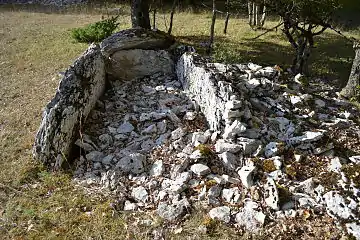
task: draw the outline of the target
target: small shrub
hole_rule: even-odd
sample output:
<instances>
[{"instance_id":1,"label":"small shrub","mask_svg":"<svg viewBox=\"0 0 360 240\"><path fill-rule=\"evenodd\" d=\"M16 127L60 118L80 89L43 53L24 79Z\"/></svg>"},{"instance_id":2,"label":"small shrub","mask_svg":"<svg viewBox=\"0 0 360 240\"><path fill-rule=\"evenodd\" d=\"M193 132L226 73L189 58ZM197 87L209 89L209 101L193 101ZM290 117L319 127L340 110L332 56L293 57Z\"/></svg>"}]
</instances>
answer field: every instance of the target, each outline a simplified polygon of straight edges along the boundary
<instances>
[{"instance_id":1,"label":"small shrub","mask_svg":"<svg viewBox=\"0 0 360 240\"><path fill-rule=\"evenodd\" d=\"M78 42L84 43L99 42L111 35L115 30L118 27L119 23L117 23L118 16L114 17L113 17L91 24L90 24L82 28L76 28L72 30L72 37Z\"/></svg>"}]
</instances>

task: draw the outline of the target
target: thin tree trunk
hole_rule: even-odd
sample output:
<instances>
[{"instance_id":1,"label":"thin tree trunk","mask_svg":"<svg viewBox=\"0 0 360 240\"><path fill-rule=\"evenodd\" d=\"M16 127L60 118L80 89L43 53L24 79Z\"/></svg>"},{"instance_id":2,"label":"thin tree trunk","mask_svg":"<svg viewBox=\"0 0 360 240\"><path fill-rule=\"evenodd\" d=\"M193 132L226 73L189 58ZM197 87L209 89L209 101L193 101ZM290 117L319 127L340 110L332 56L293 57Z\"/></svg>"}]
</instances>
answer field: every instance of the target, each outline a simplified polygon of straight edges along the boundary
<instances>
[{"instance_id":1,"label":"thin tree trunk","mask_svg":"<svg viewBox=\"0 0 360 240\"><path fill-rule=\"evenodd\" d=\"M265 25L264 24L266 19L266 6L264 2L262 9L262 16L260 21L260 25L261 27Z\"/></svg>"},{"instance_id":2,"label":"thin tree trunk","mask_svg":"<svg viewBox=\"0 0 360 240\"><path fill-rule=\"evenodd\" d=\"M173 3L170 15L170 25L168 30L168 34L171 34L172 30L173 22L173 18L175 11L177 0L174 0Z\"/></svg>"},{"instance_id":3,"label":"thin tree trunk","mask_svg":"<svg viewBox=\"0 0 360 240\"><path fill-rule=\"evenodd\" d=\"M227 34L227 30L229 18L230 17L229 8L229 0L227 0L226 5L226 10L227 10L225 22L224 31L223 30L224 34Z\"/></svg>"},{"instance_id":4,"label":"thin tree trunk","mask_svg":"<svg viewBox=\"0 0 360 240\"><path fill-rule=\"evenodd\" d=\"M248 3L248 13L249 21L249 25L252 26L252 18L253 20L252 15L252 2L249 0Z\"/></svg>"},{"instance_id":5,"label":"thin tree trunk","mask_svg":"<svg viewBox=\"0 0 360 240\"><path fill-rule=\"evenodd\" d=\"M360 96L360 43L355 42L353 46L353 47L355 51L355 58L354 58L352 67L350 75L347 84L342 90L340 93L343 96L347 98L351 98L353 97Z\"/></svg>"},{"instance_id":6,"label":"thin tree trunk","mask_svg":"<svg viewBox=\"0 0 360 240\"><path fill-rule=\"evenodd\" d=\"M255 7L255 24L253 25L258 26L259 26L259 13L258 15L259 11L259 6L256 2Z\"/></svg>"},{"instance_id":7,"label":"thin tree trunk","mask_svg":"<svg viewBox=\"0 0 360 240\"><path fill-rule=\"evenodd\" d=\"M156 14L157 10L155 8L153 11L153 29L156 29Z\"/></svg>"},{"instance_id":8,"label":"thin tree trunk","mask_svg":"<svg viewBox=\"0 0 360 240\"><path fill-rule=\"evenodd\" d=\"M215 0L213 0L213 5L212 20L210 32L210 40L208 48L208 52L210 55L213 46L214 38L214 32L216 17L216 7Z\"/></svg>"},{"instance_id":9,"label":"thin tree trunk","mask_svg":"<svg viewBox=\"0 0 360 240\"><path fill-rule=\"evenodd\" d=\"M252 2L252 17L253 21L252 19L253 25L256 25L255 8L256 5L255 2Z\"/></svg>"}]
</instances>

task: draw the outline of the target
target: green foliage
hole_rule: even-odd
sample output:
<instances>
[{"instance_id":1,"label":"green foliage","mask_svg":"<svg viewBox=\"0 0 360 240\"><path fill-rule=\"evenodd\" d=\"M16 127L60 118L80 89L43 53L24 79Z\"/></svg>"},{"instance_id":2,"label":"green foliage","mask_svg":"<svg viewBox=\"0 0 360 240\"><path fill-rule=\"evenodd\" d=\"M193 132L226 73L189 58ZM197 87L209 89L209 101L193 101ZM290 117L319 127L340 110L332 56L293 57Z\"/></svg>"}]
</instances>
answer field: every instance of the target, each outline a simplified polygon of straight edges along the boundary
<instances>
[{"instance_id":1,"label":"green foliage","mask_svg":"<svg viewBox=\"0 0 360 240\"><path fill-rule=\"evenodd\" d=\"M90 24L82 28L76 28L72 30L72 36L77 42L88 43L95 42L99 42L111 35L115 30L118 27L119 23L117 23L118 16L114 17L113 17L91 24Z\"/></svg>"}]
</instances>

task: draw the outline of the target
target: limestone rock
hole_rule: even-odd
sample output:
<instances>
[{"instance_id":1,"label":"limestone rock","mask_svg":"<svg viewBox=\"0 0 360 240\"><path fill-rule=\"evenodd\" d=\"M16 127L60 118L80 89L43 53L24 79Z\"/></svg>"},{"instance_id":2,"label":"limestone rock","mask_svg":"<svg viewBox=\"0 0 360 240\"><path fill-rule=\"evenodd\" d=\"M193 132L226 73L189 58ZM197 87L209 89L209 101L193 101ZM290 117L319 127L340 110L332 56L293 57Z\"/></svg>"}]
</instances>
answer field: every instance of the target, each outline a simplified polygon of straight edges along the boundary
<instances>
[{"instance_id":1,"label":"limestone rock","mask_svg":"<svg viewBox=\"0 0 360 240\"><path fill-rule=\"evenodd\" d=\"M223 166L229 170L235 170L236 166L237 166L240 159L235 155L232 153L228 152L224 152L220 154L219 153L219 158L220 158L223 165Z\"/></svg>"},{"instance_id":2,"label":"limestone rock","mask_svg":"<svg viewBox=\"0 0 360 240\"><path fill-rule=\"evenodd\" d=\"M150 176L155 176L153 177L161 176L165 168L163 164L163 161L161 160L159 160L155 162L152 166L150 170Z\"/></svg>"},{"instance_id":3,"label":"limestone rock","mask_svg":"<svg viewBox=\"0 0 360 240\"><path fill-rule=\"evenodd\" d=\"M160 72L164 74L173 74L173 66L174 64L169 53L164 50L157 50L159 51L151 50L133 49L131 50L124 50L113 53L108 60L107 68L107 72L118 79L129 80L154 74Z\"/></svg>"},{"instance_id":4,"label":"limestone rock","mask_svg":"<svg viewBox=\"0 0 360 240\"><path fill-rule=\"evenodd\" d=\"M133 188L132 191L131 196L138 201L142 202L146 202L148 198L148 193L144 187L142 186L138 186L140 187Z\"/></svg>"},{"instance_id":5,"label":"limestone rock","mask_svg":"<svg viewBox=\"0 0 360 240\"><path fill-rule=\"evenodd\" d=\"M172 221L176 220L177 219L184 214L184 213L186 209L189 205L188 201L185 199L184 199L171 205L168 204L163 202L159 203L158 207L157 208L157 214L161 217L167 220Z\"/></svg>"},{"instance_id":6,"label":"limestone rock","mask_svg":"<svg viewBox=\"0 0 360 240\"><path fill-rule=\"evenodd\" d=\"M130 172L135 174L139 174L143 172L144 172L144 168L146 163L146 156L143 155L139 153L132 153L128 156L122 157L119 161L116 166L116 168L119 168L126 172Z\"/></svg>"},{"instance_id":7,"label":"limestone rock","mask_svg":"<svg viewBox=\"0 0 360 240\"><path fill-rule=\"evenodd\" d=\"M258 231L263 225L266 217L264 213L260 211L256 210L259 206L254 202L250 200L249 200L245 202L244 208L241 209L239 213L236 214L236 219L235 219L238 225L243 226L249 231L254 232Z\"/></svg>"},{"instance_id":8,"label":"limestone rock","mask_svg":"<svg viewBox=\"0 0 360 240\"><path fill-rule=\"evenodd\" d=\"M235 153L239 152L243 147L241 145L227 142L225 140L221 139L217 141L215 145L215 151L218 153L228 152Z\"/></svg>"},{"instance_id":9,"label":"limestone rock","mask_svg":"<svg viewBox=\"0 0 360 240\"><path fill-rule=\"evenodd\" d=\"M112 35L101 42L101 51L105 57L111 57L113 54L122 50L140 49L145 50L152 50L167 49L174 43L174 39L169 35L163 32L159 31L154 31L138 28L131 29L126 29Z\"/></svg>"},{"instance_id":10,"label":"limestone rock","mask_svg":"<svg viewBox=\"0 0 360 240\"><path fill-rule=\"evenodd\" d=\"M39 129L36 135L33 151L34 157L44 163L53 167L58 168L62 165L64 158L68 158L77 133L79 132L79 121L86 118L95 105L97 100L102 96L105 86L105 64L99 46L92 44L74 63L65 73L60 83L55 96L46 107L44 111L42 121Z\"/></svg>"},{"instance_id":11,"label":"limestone rock","mask_svg":"<svg viewBox=\"0 0 360 240\"><path fill-rule=\"evenodd\" d=\"M199 176L203 176L209 173L210 173L210 168L207 166L203 164L195 164L191 166L190 169L193 173Z\"/></svg>"},{"instance_id":12,"label":"limestone rock","mask_svg":"<svg viewBox=\"0 0 360 240\"><path fill-rule=\"evenodd\" d=\"M222 207L217 207L210 210L209 215L212 219L214 219L222 221L226 223L229 223L230 221L230 208L226 206L220 206Z\"/></svg>"},{"instance_id":13,"label":"limestone rock","mask_svg":"<svg viewBox=\"0 0 360 240\"><path fill-rule=\"evenodd\" d=\"M277 188L275 183L273 179L269 178L268 178L266 183L264 187L265 189L265 201L267 205L268 206L274 210L277 211L279 210L279 196Z\"/></svg>"},{"instance_id":14,"label":"limestone rock","mask_svg":"<svg viewBox=\"0 0 360 240\"><path fill-rule=\"evenodd\" d=\"M256 169L256 167L252 165L248 165L243 167L238 171L239 176L244 187L249 188L254 185L253 179L253 175Z\"/></svg>"}]
</instances>

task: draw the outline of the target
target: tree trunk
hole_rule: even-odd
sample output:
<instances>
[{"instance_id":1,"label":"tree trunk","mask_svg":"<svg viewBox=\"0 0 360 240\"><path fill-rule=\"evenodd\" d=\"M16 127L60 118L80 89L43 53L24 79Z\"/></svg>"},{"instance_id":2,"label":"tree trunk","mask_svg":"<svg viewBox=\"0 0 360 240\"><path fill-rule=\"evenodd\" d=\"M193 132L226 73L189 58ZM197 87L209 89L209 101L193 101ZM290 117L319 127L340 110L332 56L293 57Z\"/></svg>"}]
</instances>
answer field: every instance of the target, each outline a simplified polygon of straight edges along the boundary
<instances>
[{"instance_id":1,"label":"tree trunk","mask_svg":"<svg viewBox=\"0 0 360 240\"><path fill-rule=\"evenodd\" d=\"M156 29L156 15L157 11L155 8L153 11L153 29Z\"/></svg>"},{"instance_id":2,"label":"tree trunk","mask_svg":"<svg viewBox=\"0 0 360 240\"><path fill-rule=\"evenodd\" d=\"M262 7L262 16L260 22L260 26L263 27L266 19L266 7L265 2Z\"/></svg>"},{"instance_id":3,"label":"tree trunk","mask_svg":"<svg viewBox=\"0 0 360 240\"><path fill-rule=\"evenodd\" d=\"M256 2L255 7L255 20L254 23L255 21L254 25L256 26L259 26L259 6Z\"/></svg>"},{"instance_id":4,"label":"tree trunk","mask_svg":"<svg viewBox=\"0 0 360 240\"><path fill-rule=\"evenodd\" d=\"M355 58L354 58L352 67L350 75L347 84L342 90L340 93L343 97L350 98L358 96L360 96L360 88L359 90L360 82L360 43L355 42L353 46L353 47L355 51Z\"/></svg>"},{"instance_id":5,"label":"tree trunk","mask_svg":"<svg viewBox=\"0 0 360 240\"><path fill-rule=\"evenodd\" d=\"M254 1L252 3L252 17L253 21L252 19L253 25L256 25L256 17L255 12L256 8L255 10L256 6L255 8L256 5Z\"/></svg>"},{"instance_id":6,"label":"tree trunk","mask_svg":"<svg viewBox=\"0 0 360 240\"><path fill-rule=\"evenodd\" d=\"M174 15L177 2L177 0L174 0L173 3L170 15L170 23L168 31L168 34L171 34L172 30L173 22L173 17Z\"/></svg>"},{"instance_id":7,"label":"tree trunk","mask_svg":"<svg viewBox=\"0 0 360 240\"><path fill-rule=\"evenodd\" d=\"M252 15L252 2L250 1L248 1L248 14L249 20L249 24L251 27L253 23L252 22L252 18L253 20Z\"/></svg>"},{"instance_id":8,"label":"tree trunk","mask_svg":"<svg viewBox=\"0 0 360 240\"><path fill-rule=\"evenodd\" d=\"M216 17L216 7L215 0L213 0L213 5L212 20L210 32L210 39L209 43L208 50L207 50L210 55L213 46L214 38L214 32Z\"/></svg>"},{"instance_id":9,"label":"tree trunk","mask_svg":"<svg viewBox=\"0 0 360 240\"><path fill-rule=\"evenodd\" d=\"M149 5L147 0L132 0L131 9L131 13L132 27L134 28L139 27L147 29L150 29L151 27L150 23L149 10Z\"/></svg>"},{"instance_id":10,"label":"tree trunk","mask_svg":"<svg viewBox=\"0 0 360 240\"><path fill-rule=\"evenodd\" d=\"M292 70L294 74L296 74L300 73L304 75L308 75L309 73L309 67L308 69L309 62L308 62L311 52L311 45L310 47L306 38L302 36L300 36L298 40L296 51L296 56L293 62Z\"/></svg>"},{"instance_id":11,"label":"tree trunk","mask_svg":"<svg viewBox=\"0 0 360 240\"><path fill-rule=\"evenodd\" d=\"M225 22L224 31L223 30L224 34L227 34L227 30L229 18L230 17L229 8L229 0L227 0L226 5L226 10L227 10Z\"/></svg>"}]
</instances>

